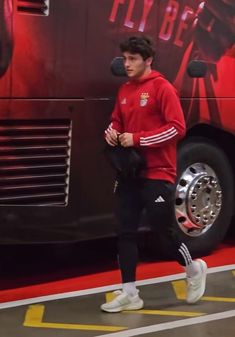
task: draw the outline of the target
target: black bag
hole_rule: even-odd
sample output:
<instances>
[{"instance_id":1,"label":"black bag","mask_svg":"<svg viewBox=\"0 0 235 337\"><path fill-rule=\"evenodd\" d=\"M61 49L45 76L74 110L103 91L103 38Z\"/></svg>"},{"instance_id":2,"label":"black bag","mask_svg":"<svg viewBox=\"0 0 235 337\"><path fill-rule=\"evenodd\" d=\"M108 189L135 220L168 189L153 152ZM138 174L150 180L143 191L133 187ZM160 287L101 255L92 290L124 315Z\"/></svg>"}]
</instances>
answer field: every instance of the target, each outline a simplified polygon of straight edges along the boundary
<instances>
[{"instance_id":1,"label":"black bag","mask_svg":"<svg viewBox=\"0 0 235 337\"><path fill-rule=\"evenodd\" d=\"M137 178L140 171L144 166L144 160L143 158L137 150L133 147L124 147L120 145L115 146L111 146L107 144L105 149L104 152L109 162L113 168L117 171L119 175L125 178Z\"/></svg>"}]
</instances>

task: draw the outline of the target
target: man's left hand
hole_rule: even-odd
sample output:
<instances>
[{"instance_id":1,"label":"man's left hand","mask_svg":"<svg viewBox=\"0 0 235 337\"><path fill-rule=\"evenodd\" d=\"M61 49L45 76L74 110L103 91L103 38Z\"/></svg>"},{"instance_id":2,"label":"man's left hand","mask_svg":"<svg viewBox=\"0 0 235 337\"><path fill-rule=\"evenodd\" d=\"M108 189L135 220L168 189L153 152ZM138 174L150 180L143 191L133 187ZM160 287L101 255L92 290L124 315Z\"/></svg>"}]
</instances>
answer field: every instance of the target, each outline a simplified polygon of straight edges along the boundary
<instances>
[{"instance_id":1,"label":"man's left hand","mask_svg":"<svg viewBox=\"0 0 235 337\"><path fill-rule=\"evenodd\" d=\"M124 133L120 135L119 136L118 138L120 143L123 147L130 147L134 145L133 138L133 134L131 133Z\"/></svg>"}]
</instances>

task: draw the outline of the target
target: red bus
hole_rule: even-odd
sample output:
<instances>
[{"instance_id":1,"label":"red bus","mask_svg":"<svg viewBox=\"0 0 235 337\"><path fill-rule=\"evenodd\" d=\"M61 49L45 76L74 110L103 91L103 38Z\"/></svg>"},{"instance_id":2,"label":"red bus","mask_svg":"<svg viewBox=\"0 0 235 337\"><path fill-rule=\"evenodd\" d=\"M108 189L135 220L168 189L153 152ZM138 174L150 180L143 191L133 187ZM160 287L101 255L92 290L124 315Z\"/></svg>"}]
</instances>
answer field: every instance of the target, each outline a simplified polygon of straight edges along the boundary
<instances>
[{"instance_id":1,"label":"red bus","mask_svg":"<svg viewBox=\"0 0 235 337\"><path fill-rule=\"evenodd\" d=\"M176 87L179 91L188 129L187 134L179 146L178 155L179 162L175 204L175 224L180 234L195 254L202 254L211 250L222 240L228 229L234 212L234 158L233 153L235 146L235 32L234 28L235 6L233 0L98 0L0 0L0 202L0 243L66 242L84 240L114 235L115 222L112 210L112 185L113 173L103 156L103 131L107 127L118 87L125 79L113 76L110 70L110 64L115 57L120 56L118 45L123 38L140 33L152 36L156 44L157 54L155 65Z\"/></svg>"}]
</instances>

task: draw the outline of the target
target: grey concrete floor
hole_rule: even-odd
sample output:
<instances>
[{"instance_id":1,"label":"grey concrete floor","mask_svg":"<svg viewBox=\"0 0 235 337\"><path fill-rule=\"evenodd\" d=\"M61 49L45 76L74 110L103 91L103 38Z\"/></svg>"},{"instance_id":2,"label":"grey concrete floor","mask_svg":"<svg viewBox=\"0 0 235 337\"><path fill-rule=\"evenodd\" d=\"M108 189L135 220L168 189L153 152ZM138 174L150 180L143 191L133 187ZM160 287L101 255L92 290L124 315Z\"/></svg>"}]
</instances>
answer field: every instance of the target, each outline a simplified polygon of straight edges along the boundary
<instances>
[{"instance_id":1,"label":"grey concrete floor","mask_svg":"<svg viewBox=\"0 0 235 337\"><path fill-rule=\"evenodd\" d=\"M0 337L81 337L107 336L127 337L139 335L143 337L176 337L180 336L195 337L235 337L235 267L234 269L208 274L207 287L205 295L201 301L194 305L187 305L184 300L179 299L179 293L175 291L181 280L169 281L153 284L139 286L141 296L145 302L144 311L128 312L114 314L102 313L98 307L106 300L104 292L57 300L41 302L0 310ZM123 330L115 331L118 327Z\"/></svg>"}]
</instances>

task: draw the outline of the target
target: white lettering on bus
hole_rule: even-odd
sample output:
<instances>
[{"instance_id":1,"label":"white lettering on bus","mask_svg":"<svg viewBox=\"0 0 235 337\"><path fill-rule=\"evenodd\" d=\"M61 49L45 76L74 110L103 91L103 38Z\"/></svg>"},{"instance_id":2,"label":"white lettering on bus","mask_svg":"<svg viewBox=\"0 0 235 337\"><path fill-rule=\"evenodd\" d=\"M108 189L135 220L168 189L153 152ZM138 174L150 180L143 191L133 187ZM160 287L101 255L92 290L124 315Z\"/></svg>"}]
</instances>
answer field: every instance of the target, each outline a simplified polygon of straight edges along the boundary
<instances>
[{"instance_id":1,"label":"white lettering on bus","mask_svg":"<svg viewBox=\"0 0 235 337\"><path fill-rule=\"evenodd\" d=\"M184 38L183 36L186 31L195 24L196 14L193 9L188 6L183 7L185 8L181 12L179 1L175 0L169 0L166 5L165 12L159 33L159 37L161 40L170 41L174 35L174 44L179 47L183 47L184 42ZM123 25L131 29L134 29L138 23L138 31L144 32L148 17L152 9L154 4L154 0L143 0L142 13L139 23L134 20L133 16L133 12L137 4L136 0L114 0L110 16L108 21L115 22L118 14L119 8L122 5L127 5L127 10ZM177 20L180 13L181 15L180 20Z\"/></svg>"}]
</instances>

